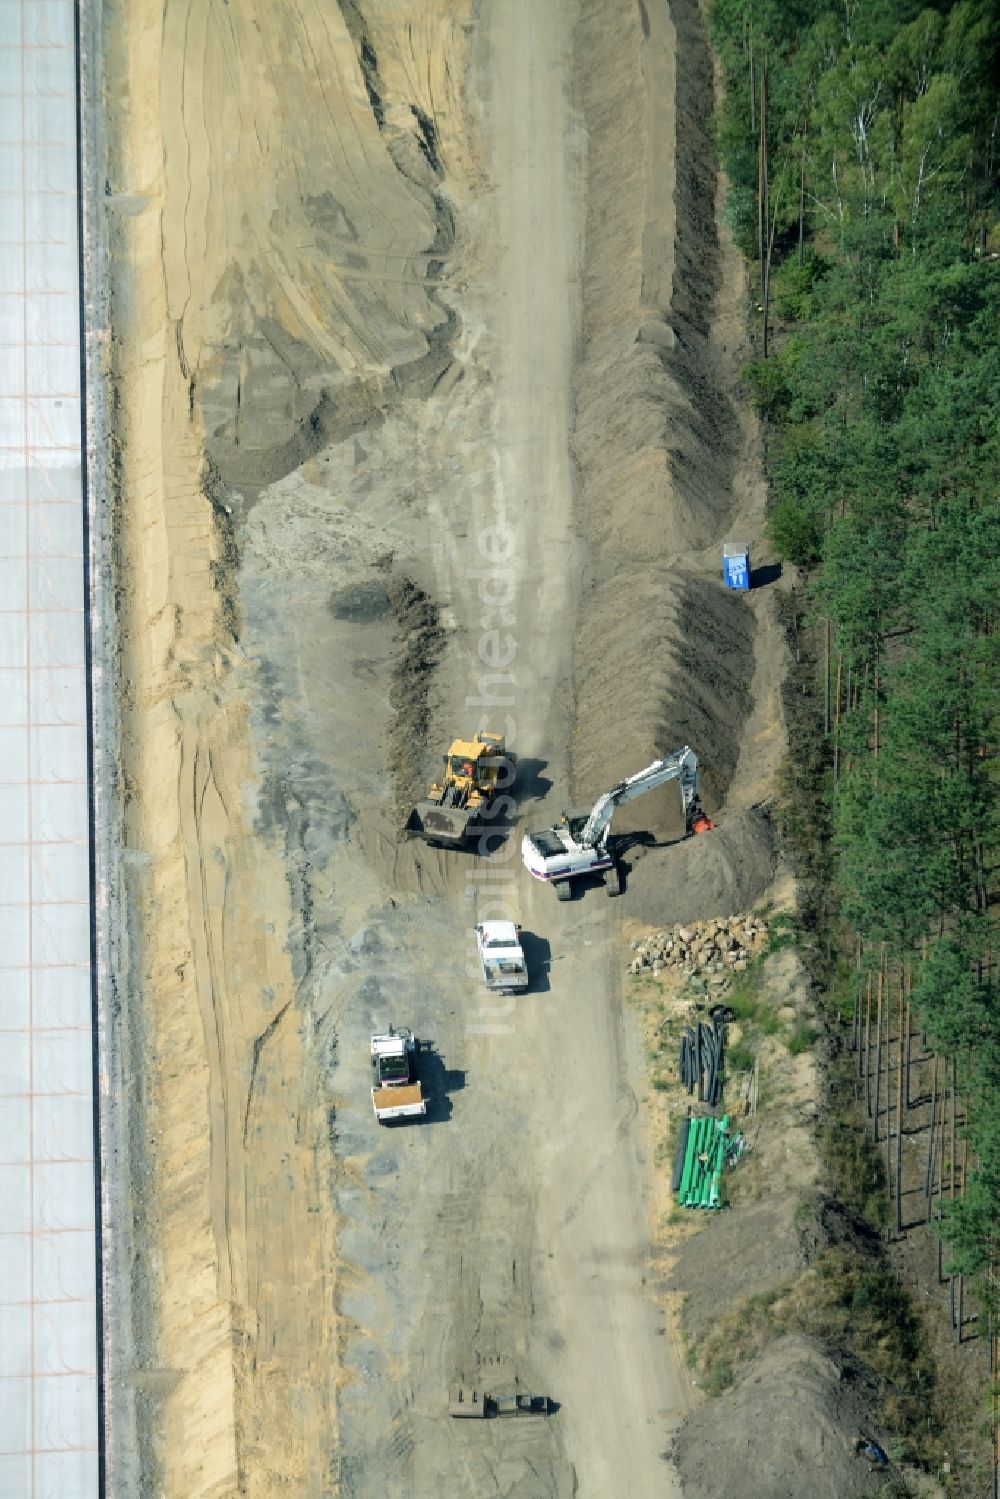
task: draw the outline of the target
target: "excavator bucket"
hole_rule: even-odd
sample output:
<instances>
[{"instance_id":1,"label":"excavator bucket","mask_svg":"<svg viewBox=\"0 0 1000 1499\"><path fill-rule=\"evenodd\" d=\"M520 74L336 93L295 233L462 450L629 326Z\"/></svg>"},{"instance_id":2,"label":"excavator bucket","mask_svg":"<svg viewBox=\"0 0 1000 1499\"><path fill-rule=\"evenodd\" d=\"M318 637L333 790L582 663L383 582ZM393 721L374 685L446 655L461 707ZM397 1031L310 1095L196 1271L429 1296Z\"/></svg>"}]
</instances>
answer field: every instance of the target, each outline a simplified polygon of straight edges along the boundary
<instances>
[{"instance_id":1,"label":"excavator bucket","mask_svg":"<svg viewBox=\"0 0 1000 1499\"><path fill-rule=\"evenodd\" d=\"M417 804L410 813L405 826L405 831L412 836L422 837L430 843L454 846L462 844L469 835L474 812L468 808L443 806L429 799Z\"/></svg>"}]
</instances>

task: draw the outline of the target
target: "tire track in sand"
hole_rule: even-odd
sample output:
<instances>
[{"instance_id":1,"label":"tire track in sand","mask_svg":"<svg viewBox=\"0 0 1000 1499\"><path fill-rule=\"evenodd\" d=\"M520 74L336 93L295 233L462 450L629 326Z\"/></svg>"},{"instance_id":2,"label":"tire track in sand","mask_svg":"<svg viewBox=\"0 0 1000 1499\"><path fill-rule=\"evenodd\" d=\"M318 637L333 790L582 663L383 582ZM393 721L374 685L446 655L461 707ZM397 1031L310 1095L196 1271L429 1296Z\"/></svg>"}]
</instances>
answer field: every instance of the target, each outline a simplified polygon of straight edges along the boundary
<instances>
[{"instance_id":1,"label":"tire track in sand","mask_svg":"<svg viewBox=\"0 0 1000 1499\"><path fill-rule=\"evenodd\" d=\"M209 210L183 185L209 169L205 130L191 137L160 103L173 75L159 53L170 37L181 55L186 86L201 90L205 29L190 31L184 7L172 7L167 30L159 0L137 0L107 37L109 73L127 85L129 108L111 147L110 171L122 207L108 225L114 262L123 269L112 287L114 339L109 370L119 459L116 509L122 783L129 788L125 839L146 870L132 924L132 972L121 980L137 1035L147 1038L142 1114L130 1113L127 1127L147 1143L142 1183L152 1235L130 1241L130 1222L111 1229L127 1241L120 1263L139 1263L152 1288L156 1369L171 1377L143 1381L146 1370L124 1362L110 1371L118 1401L149 1402L154 1448L137 1454L141 1491L182 1499L205 1495L327 1494L335 1426L332 1398L337 1332L332 1306L330 1216L319 1213L326 1178L325 1117L316 1069L306 1065L287 939L292 917L281 851L254 829L255 768L247 703L253 675L231 640L230 558L206 492L202 426L179 349L196 372L203 357L204 266L191 259L191 213L200 224ZM176 317L189 303L200 308L179 339ZM183 213L164 212L178 188Z\"/></svg>"}]
</instances>

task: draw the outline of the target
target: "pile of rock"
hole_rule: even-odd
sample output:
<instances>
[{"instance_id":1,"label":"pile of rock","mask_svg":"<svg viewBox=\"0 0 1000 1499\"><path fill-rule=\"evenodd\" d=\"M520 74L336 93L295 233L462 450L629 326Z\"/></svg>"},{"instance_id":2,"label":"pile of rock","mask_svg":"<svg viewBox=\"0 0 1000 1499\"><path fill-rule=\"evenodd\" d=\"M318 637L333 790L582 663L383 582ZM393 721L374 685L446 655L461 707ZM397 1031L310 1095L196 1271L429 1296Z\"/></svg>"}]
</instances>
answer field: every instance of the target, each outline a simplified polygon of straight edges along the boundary
<instances>
[{"instance_id":1,"label":"pile of rock","mask_svg":"<svg viewBox=\"0 0 1000 1499\"><path fill-rule=\"evenodd\" d=\"M650 972L655 978L671 970L687 978L700 978L714 989L723 990L730 986L732 975L746 971L749 962L763 950L767 937L767 926L765 921L750 914L680 925L633 939L633 956L626 970L631 976Z\"/></svg>"}]
</instances>

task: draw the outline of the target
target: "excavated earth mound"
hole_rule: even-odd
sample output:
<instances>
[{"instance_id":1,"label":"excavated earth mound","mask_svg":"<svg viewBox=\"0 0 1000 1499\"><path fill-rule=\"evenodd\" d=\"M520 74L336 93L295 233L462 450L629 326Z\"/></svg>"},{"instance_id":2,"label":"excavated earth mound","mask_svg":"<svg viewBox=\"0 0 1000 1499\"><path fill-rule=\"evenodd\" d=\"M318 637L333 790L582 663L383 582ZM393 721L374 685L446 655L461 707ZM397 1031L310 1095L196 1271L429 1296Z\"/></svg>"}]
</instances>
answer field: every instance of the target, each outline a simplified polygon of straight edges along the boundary
<instances>
[{"instance_id":1,"label":"excavated earth mound","mask_svg":"<svg viewBox=\"0 0 1000 1499\"><path fill-rule=\"evenodd\" d=\"M690 920L708 911L730 914L759 902L776 876L777 857L770 820L755 803L780 750L779 707L773 683L782 651L768 595L729 593L721 581L723 541L761 536L764 499L754 435L737 384L746 357L745 292L738 256L720 237L717 167L709 127L714 88L711 55L697 0L678 0L663 12L610 0L584 0L577 40L579 55L600 58L600 67L583 67L579 102L589 130L583 307L584 340L576 380L573 444L580 480L578 514L589 557L575 651L576 727L572 752L572 800L582 808L604 788L686 743L699 754L705 808L719 825L714 836L660 851L683 833L676 787L668 786L622 810L614 822L630 877L629 914L651 922ZM616 107L639 77L646 83L634 114ZM674 49L661 44L672 27L683 67L673 67Z\"/></svg>"},{"instance_id":2,"label":"excavated earth mound","mask_svg":"<svg viewBox=\"0 0 1000 1499\"><path fill-rule=\"evenodd\" d=\"M585 697L613 707L614 736L609 736L609 713L595 711L582 717L574 748L579 788L587 795L603 790L600 777L630 773L670 747L695 746L702 765L702 788L706 810L713 815L723 802L738 761L741 729L748 709L755 619L744 597L677 569L661 573L638 568L617 574L584 605L578 640L578 658L588 662ZM644 799L621 811L614 823L618 833L640 828L676 837L684 828L676 788L669 785L664 794ZM692 642L704 639L712 648L692 648ZM610 755L628 755L627 766Z\"/></svg>"},{"instance_id":3,"label":"excavated earth mound","mask_svg":"<svg viewBox=\"0 0 1000 1499\"><path fill-rule=\"evenodd\" d=\"M665 924L697 920L707 909L726 916L756 906L770 890L779 872L780 862L775 830L766 809L759 807L725 817L713 832L675 843L663 854L639 844L625 856L629 916L641 921Z\"/></svg>"},{"instance_id":4,"label":"excavated earth mound","mask_svg":"<svg viewBox=\"0 0 1000 1499\"><path fill-rule=\"evenodd\" d=\"M794 1278L807 1264L807 1251L796 1215L803 1199L797 1192L776 1193L718 1215L710 1233L699 1233L681 1246L670 1275L671 1288L684 1295L683 1323L686 1337L695 1343L704 1336L720 1313L720 1302L776 1291ZM766 1253L747 1254L747 1245L766 1245Z\"/></svg>"},{"instance_id":5,"label":"excavated earth mound","mask_svg":"<svg viewBox=\"0 0 1000 1499\"><path fill-rule=\"evenodd\" d=\"M871 1426L868 1415L874 1392L869 1382L838 1365L818 1344L795 1335L778 1339L747 1370L732 1388L688 1416L675 1441L675 1454L682 1477L685 1499L747 1499L784 1499L807 1492L815 1499L853 1499L876 1494L893 1481L889 1467L878 1469L858 1450L859 1440L873 1441L883 1448L887 1439Z\"/></svg>"}]
</instances>

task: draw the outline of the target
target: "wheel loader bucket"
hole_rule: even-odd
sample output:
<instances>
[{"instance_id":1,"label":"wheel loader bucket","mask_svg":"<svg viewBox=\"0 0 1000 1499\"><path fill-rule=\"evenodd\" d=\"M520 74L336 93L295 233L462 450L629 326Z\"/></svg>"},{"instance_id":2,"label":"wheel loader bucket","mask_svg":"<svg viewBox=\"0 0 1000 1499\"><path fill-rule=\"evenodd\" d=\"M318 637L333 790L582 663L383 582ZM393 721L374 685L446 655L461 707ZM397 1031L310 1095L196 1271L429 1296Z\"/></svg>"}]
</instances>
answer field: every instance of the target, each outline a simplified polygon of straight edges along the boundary
<instances>
[{"instance_id":1,"label":"wheel loader bucket","mask_svg":"<svg viewBox=\"0 0 1000 1499\"><path fill-rule=\"evenodd\" d=\"M463 844L469 834L473 814L468 808L448 808L427 800L417 804L410 813L404 828L409 835L423 838L429 842L453 845Z\"/></svg>"}]
</instances>

